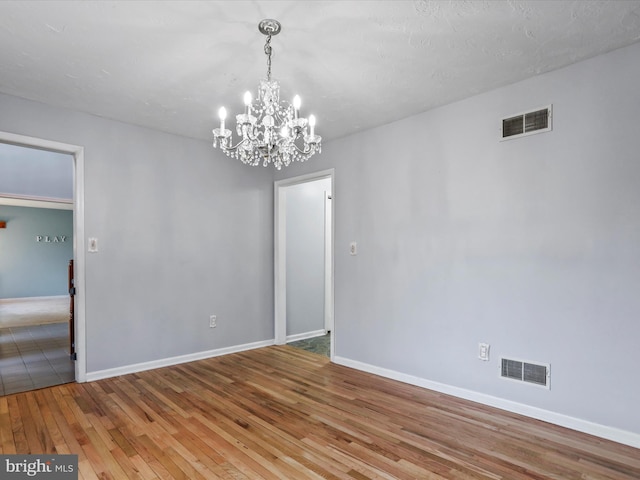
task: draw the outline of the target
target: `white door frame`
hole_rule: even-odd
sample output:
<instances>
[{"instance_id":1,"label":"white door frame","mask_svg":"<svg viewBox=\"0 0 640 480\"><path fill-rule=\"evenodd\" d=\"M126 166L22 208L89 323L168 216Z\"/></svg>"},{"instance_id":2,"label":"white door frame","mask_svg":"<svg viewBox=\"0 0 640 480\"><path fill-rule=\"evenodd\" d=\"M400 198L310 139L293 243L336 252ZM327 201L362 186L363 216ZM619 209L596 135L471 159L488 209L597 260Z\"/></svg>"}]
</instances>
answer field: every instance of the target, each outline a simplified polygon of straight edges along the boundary
<instances>
[{"instance_id":1,"label":"white door frame","mask_svg":"<svg viewBox=\"0 0 640 480\"><path fill-rule=\"evenodd\" d=\"M274 344L281 345L286 343L286 201L285 188L294 185L329 178L331 179L332 196L335 189L334 168L317 172L281 180L274 182ZM330 286L328 293L331 299L330 315L333 320L333 288L334 283L333 266L333 261L331 257L331 274L327 282ZM333 252L334 210L334 202L331 202L331 247L329 251ZM333 344L335 335L332 331L331 340L331 355L333 358Z\"/></svg>"},{"instance_id":2,"label":"white door frame","mask_svg":"<svg viewBox=\"0 0 640 480\"><path fill-rule=\"evenodd\" d=\"M333 281L333 216L332 199L333 191L324 191L324 200L325 212L324 216L325 224L325 247L324 251L325 259L325 272L324 285L325 289L324 318L324 324L325 332L333 332L334 328L334 316Z\"/></svg>"},{"instance_id":3,"label":"white door frame","mask_svg":"<svg viewBox=\"0 0 640 480\"><path fill-rule=\"evenodd\" d=\"M69 154L74 157L74 169L73 228L74 284L76 288L75 305L74 310L76 315L75 322L75 336L76 350L75 377L77 382L86 382L86 336L85 313L85 288L84 213L84 147L0 131L0 142L13 145L34 148L61 153Z\"/></svg>"}]
</instances>

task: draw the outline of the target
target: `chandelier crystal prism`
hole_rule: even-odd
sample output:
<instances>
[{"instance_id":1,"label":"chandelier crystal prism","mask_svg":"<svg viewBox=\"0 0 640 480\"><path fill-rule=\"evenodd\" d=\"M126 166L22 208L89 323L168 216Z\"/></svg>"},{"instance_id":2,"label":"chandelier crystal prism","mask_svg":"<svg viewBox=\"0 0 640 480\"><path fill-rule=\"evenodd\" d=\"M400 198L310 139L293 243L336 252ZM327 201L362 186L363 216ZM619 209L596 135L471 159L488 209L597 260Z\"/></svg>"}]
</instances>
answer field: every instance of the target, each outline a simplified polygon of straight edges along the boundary
<instances>
[{"instance_id":1,"label":"chandelier crystal prism","mask_svg":"<svg viewBox=\"0 0 640 480\"><path fill-rule=\"evenodd\" d=\"M291 103L280 99L280 87L278 81L271 78L271 58L272 52L271 39L281 31L281 23L272 19L265 19L260 22L258 27L260 32L268 37L263 50L267 57L267 78L260 81L257 99L254 103L252 93L247 91L244 96L245 112L236 116L236 132L240 139L237 144L233 145L232 131L225 128L227 113L224 107L219 109L220 127L213 130L214 139L213 146L222 150L227 156L241 160L243 163L254 166L261 164L266 167L271 163L278 170L294 161L305 161L315 154L321 152L321 137L315 134L315 118L312 114L307 118L300 116L301 99L297 94Z\"/></svg>"}]
</instances>

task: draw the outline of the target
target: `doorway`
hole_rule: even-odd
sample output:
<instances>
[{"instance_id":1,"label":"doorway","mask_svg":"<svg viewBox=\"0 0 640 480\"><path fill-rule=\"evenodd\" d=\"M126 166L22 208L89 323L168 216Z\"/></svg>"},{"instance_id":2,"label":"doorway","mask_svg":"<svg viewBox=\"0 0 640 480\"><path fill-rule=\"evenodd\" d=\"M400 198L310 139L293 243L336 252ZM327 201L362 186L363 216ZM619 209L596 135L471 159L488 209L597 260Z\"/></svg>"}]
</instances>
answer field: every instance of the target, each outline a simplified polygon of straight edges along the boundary
<instances>
[{"instance_id":1,"label":"doorway","mask_svg":"<svg viewBox=\"0 0 640 480\"><path fill-rule=\"evenodd\" d=\"M73 219L72 257L74 261L74 284L76 288L76 295L73 300L75 317L74 333L76 358L73 376L77 382L86 382L85 311L85 299L84 290L85 280L84 229L84 150L82 146L73 145L21 135L4 132L0 132L0 143L9 145L70 155L73 159L73 199L72 203ZM34 202L31 207L39 206L38 200L28 199L21 199L22 204ZM48 241L55 241L52 237Z\"/></svg>"},{"instance_id":2,"label":"doorway","mask_svg":"<svg viewBox=\"0 0 640 480\"><path fill-rule=\"evenodd\" d=\"M281 344L323 337L330 339L328 357L333 358L335 335L333 288L333 197L334 169L277 181L274 185L274 197L275 321L275 344Z\"/></svg>"}]
</instances>

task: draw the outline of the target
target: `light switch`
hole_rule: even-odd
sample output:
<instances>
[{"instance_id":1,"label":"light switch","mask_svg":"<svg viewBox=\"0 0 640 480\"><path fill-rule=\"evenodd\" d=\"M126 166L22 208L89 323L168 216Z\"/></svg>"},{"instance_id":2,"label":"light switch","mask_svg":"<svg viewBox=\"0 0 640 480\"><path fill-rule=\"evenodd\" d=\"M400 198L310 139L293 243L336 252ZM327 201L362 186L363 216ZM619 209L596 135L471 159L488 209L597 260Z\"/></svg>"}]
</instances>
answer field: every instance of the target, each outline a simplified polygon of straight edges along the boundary
<instances>
[{"instance_id":1,"label":"light switch","mask_svg":"<svg viewBox=\"0 0 640 480\"><path fill-rule=\"evenodd\" d=\"M88 240L88 252L93 253L99 252L98 251L98 239L94 237L90 237Z\"/></svg>"},{"instance_id":2,"label":"light switch","mask_svg":"<svg viewBox=\"0 0 640 480\"><path fill-rule=\"evenodd\" d=\"M481 360L485 361L489 361L489 355L490 345L486 343L479 343L478 352L478 358Z\"/></svg>"}]
</instances>

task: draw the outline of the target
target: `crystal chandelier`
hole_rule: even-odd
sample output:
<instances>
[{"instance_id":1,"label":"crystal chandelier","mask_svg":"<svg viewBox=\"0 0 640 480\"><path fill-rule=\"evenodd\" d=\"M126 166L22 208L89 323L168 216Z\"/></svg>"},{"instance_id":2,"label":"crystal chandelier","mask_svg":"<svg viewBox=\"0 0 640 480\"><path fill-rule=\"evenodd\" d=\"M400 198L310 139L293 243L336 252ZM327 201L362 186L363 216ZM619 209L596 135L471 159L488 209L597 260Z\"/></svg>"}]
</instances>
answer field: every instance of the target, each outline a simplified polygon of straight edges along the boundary
<instances>
[{"instance_id":1,"label":"crystal chandelier","mask_svg":"<svg viewBox=\"0 0 640 480\"><path fill-rule=\"evenodd\" d=\"M219 111L220 127L213 130L214 139L213 146L218 147L229 157L239 159L245 164L266 166L272 163L278 170L294 161L304 161L321 151L321 137L315 134L315 117L311 114L308 119L299 115L301 101L298 95L293 98L293 102L280 101L278 80L271 80L271 39L281 31L281 25L277 20L266 19L259 22L259 31L268 37L263 50L267 56L267 78L260 81L257 101L254 102L251 92L247 91L244 96L245 112L236 116L236 133L241 138L237 144L233 145L232 132L225 128L226 110L223 106Z\"/></svg>"}]
</instances>

